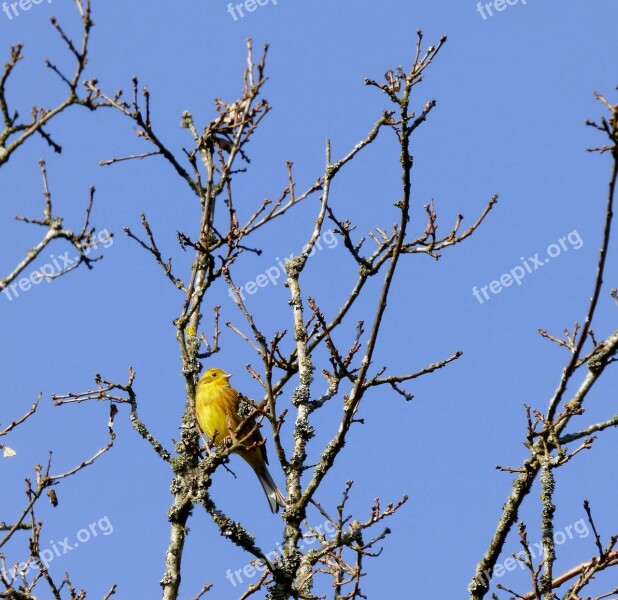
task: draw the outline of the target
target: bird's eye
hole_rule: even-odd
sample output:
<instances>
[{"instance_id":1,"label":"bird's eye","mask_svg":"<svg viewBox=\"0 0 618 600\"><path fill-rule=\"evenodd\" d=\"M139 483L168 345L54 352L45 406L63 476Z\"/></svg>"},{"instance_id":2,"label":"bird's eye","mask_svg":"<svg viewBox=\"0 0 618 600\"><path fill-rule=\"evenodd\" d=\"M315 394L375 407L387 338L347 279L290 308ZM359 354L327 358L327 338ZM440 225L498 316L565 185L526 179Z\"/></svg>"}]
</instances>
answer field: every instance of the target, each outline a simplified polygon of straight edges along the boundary
<instances>
[{"instance_id":1,"label":"bird's eye","mask_svg":"<svg viewBox=\"0 0 618 600\"><path fill-rule=\"evenodd\" d=\"M212 377L216 377L218 375L216 373L212 373Z\"/></svg>"}]
</instances>

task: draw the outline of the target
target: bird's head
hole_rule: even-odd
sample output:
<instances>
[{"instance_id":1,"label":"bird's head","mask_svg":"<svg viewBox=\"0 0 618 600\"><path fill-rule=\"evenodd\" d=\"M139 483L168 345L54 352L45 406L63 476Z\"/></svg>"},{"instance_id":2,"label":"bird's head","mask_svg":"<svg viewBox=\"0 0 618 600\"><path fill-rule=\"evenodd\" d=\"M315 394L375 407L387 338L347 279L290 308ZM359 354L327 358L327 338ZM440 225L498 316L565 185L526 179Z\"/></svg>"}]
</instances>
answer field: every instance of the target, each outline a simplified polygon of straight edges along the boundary
<instances>
[{"instance_id":1,"label":"bird's head","mask_svg":"<svg viewBox=\"0 0 618 600\"><path fill-rule=\"evenodd\" d=\"M232 375L219 368L212 368L205 371L199 380L198 385L219 386L224 386L228 385L228 381L231 376Z\"/></svg>"}]
</instances>

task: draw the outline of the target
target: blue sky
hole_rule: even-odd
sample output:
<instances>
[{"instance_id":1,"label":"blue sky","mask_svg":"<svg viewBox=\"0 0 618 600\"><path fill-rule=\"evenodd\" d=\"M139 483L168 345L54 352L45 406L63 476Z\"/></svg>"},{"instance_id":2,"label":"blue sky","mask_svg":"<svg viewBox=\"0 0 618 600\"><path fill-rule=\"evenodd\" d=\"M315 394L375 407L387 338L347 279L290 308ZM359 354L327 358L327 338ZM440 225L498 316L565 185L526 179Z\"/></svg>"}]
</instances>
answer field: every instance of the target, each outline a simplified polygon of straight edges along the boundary
<instances>
[{"instance_id":1,"label":"blue sky","mask_svg":"<svg viewBox=\"0 0 618 600\"><path fill-rule=\"evenodd\" d=\"M461 212L471 225L494 192L500 200L477 234L436 261L417 255L406 258L396 279L375 361L394 372L413 371L463 349L460 361L408 387L416 397L409 403L385 390L368 396L360 411L367 424L355 430L317 499L334 509L347 479L355 480L349 508L361 519L377 495L386 504L408 493L410 502L387 524L393 529L378 560L367 561L363 591L368 597L461 598L494 528L512 477L494 471L495 464L518 466L526 455L524 402L544 410L568 356L538 335L539 326L556 334L583 318L592 288L604 214L610 159L584 151L605 141L583 122L603 112L592 91L596 89L615 101L618 8L611 0L584 3L521 1L483 20L475 2L273 1L234 20L224 1L157 3L94 0L94 23L87 77L96 77L104 90L129 89L133 74L151 90L153 120L162 137L177 151L191 143L178 121L185 108L203 125L213 118L213 96L232 102L240 92L246 38L252 37L255 49L270 43L265 96L273 108L250 145L251 169L234 182L247 207L279 194L286 184L285 160L293 160L299 189L310 185L323 170L325 138L330 137L335 158L342 156L363 138L386 106L384 97L363 83L365 77L380 79L389 67L411 65L417 28L429 45L445 34L449 39L415 93L415 110L434 98L438 106L413 138L413 229L423 231L422 205L435 200L443 233ZM183 300L140 248L122 233L123 225L139 230L139 212L146 212L165 254L188 266L175 244L177 230L195 230L196 201L163 161L155 159L100 168L99 160L147 150L124 118L111 111L89 112L75 109L56 119L48 129L64 149L54 156L42 140L32 140L0 170L0 272L6 275L40 233L12 219L16 213L37 217L43 207L38 159L45 158L56 209L74 229L81 223L90 184L97 186L93 224L116 234L92 272L85 269L0 302L3 349L1 425L25 411L42 391L40 415L5 441L18 455L0 463L3 517L22 502L23 477L53 449L56 472L68 468L106 443L107 406L93 404L52 409L50 394L88 389L95 373L124 382L129 364L135 369L141 417L157 437L171 448L185 401L173 321ZM100 534L52 562L57 574L67 570L96 599L117 582L117 598L157 598L167 542L170 473L130 427L126 407L120 407L115 448L93 467L58 487L59 508L41 507L48 546L98 522ZM12 101L24 115L34 103L49 105L64 93L42 60L68 66L68 57L48 21L55 14L70 33L79 31L73 3L56 0L35 5L10 19L0 11L0 49L6 58L11 43L23 42L25 56L9 87ZM564 530L583 519L582 501L589 498L604 537L618 533L614 502L618 489L615 465L601 460L618 452L616 434L610 431L558 473L556 528ZM341 214L348 211L363 232L376 225L389 228L396 217L389 209L400 190L396 143L388 133L357 159L335 184L332 195ZM184 560L182 597L193 597L207 580L216 584L212 597L230 599L240 595L224 575L247 564L248 558L223 540L201 510L195 510ZM238 480L218 471L211 492L232 517L245 520L264 549L275 549L282 523L270 514L250 469L233 458ZM256 237L262 256L246 255L234 275L238 283L248 282L305 243L316 208L314 201ZM356 271L341 244L318 252L306 275L305 288L327 310L334 310ZM287 290L278 282L251 296L249 306L266 332L291 327ZM234 373L233 384L249 396L260 394L243 365L259 363L246 345L226 329L215 364ZM478 302L472 290L486 285L567 237L559 254L515 284ZM582 425L616 414L616 374L608 373L592 394ZM615 307L608 293L618 274L615 246L612 242L595 331L600 339L615 329ZM580 563L594 555L593 537L575 534L559 548L558 571ZM222 305L222 321L243 322L223 284L218 284L204 306ZM319 417L313 453L337 426L338 409L332 405ZM537 487L522 510L533 541L540 539ZM525 593L529 581L518 570L502 583ZM49 262L70 248L48 247L39 263ZM354 318L371 315L371 293ZM520 550L515 536L509 537L508 553ZM25 559L14 544L10 562ZM273 476L282 486L283 474L273 465Z\"/></svg>"}]
</instances>

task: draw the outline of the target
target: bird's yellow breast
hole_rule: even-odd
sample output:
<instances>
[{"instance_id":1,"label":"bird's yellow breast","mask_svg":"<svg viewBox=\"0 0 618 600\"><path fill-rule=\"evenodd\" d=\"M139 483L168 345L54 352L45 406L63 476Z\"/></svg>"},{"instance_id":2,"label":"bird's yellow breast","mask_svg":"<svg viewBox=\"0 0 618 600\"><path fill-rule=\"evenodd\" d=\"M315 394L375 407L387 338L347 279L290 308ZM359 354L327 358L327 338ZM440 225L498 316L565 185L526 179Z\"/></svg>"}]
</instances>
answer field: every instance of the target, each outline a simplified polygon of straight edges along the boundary
<instances>
[{"instance_id":1,"label":"bird's yellow breast","mask_svg":"<svg viewBox=\"0 0 618 600\"><path fill-rule=\"evenodd\" d=\"M196 396L196 415L200 428L208 438L219 444L229 433L229 423L233 430L239 425L240 419L237 413L238 407L238 396L234 389L227 385L220 385L207 384L198 386ZM212 439L216 432L216 439Z\"/></svg>"}]
</instances>

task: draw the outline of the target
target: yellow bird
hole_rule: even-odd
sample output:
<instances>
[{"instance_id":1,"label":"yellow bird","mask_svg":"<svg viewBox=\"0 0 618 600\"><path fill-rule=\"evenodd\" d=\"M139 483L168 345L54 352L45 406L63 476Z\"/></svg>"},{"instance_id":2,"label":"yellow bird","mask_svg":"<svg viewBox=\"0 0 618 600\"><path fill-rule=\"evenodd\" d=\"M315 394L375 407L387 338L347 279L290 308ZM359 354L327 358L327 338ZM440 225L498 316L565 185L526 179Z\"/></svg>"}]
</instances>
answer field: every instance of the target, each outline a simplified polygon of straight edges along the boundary
<instances>
[{"instance_id":1,"label":"yellow bird","mask_svg":"<svg viewBox=\"0 0 618 600\"><path fill-rule=\"evenodd\" d=\"M210 368L199 379L196 392L196 414L199 425L202 431L212 442L217 443L229 435L230 430L235 431L243 419L238 414L240 399L239 394L229 383L230 374L218 368ZM257 427L245 441L242 430L236 434L243 442L246 447L236 451L252 468L256 474L265 492L272 512L276 513L280 507L285 507L284 499L267 468L268 460L265 445L254 445L264 440ZM255 420L251 419L247 424L247 432L255 427Z\"/></svg>"}]
</instances>

